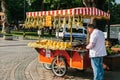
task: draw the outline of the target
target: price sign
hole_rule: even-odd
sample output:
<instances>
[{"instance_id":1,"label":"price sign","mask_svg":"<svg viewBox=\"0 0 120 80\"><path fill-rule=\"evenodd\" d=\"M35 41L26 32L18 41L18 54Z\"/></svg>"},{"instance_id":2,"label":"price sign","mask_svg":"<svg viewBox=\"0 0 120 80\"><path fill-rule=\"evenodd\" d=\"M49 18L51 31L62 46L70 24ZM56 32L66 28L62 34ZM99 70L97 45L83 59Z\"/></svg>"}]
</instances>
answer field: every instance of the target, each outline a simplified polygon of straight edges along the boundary
<instances>
[{"instance_id":1,"label":"price sign","mask_svg":"<svg viewBox=\"0 0 120 80\"><path fill-rule=\"evenodd\" d=\"M49 58L50 58L51 54L50 56L50 50L48 49L46 49L46 57Z\"/></svg>"},{"instance_id":2,"label":"price sign","mask_svg":"<svg viewBox=\"0 0 120 80\"><path fill-rule=\"evenodd\" d=\"M46 20L45 24L46 23L45 25L49 27L53 26L52 25L52 20L51 16L46 16L45 22Z\"/></svg>"}]
</instances>

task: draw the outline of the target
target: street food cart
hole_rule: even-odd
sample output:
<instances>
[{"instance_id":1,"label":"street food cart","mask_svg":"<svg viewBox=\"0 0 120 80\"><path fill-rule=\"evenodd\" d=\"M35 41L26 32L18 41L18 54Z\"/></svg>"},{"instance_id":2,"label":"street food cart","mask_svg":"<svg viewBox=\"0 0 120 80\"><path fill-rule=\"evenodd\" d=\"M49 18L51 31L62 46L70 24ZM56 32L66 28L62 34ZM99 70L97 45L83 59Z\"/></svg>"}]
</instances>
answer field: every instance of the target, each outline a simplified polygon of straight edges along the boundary
<instances>
[{"instance_id":1,"label":"street food cart","mask_svg":"<svg viewBox=\"0 0 120 80\"><path fill-rule=\"evenodd\" d=\"M71 34L70 38L70 42L65 42L58 40L60 39L54 40L46 40L48 39L41 40L41 39L38 41L29 43L28 46L35 48L38 53L39 53L38 57L38 61L42 63L46 69L51 69L55 75L60 76L64 76L66 73L69 67L72 68L76 68L82 70L89 68L91 65L89 56L88 52L89 51L85 49L85 44L82 44L78 42L76 43L72 42L72 25L81 26L83 18L92 18L90 17L98 18L102 18L109 19L109 15L110 16L108 13L104 12L103 11L93 7L79 7L77 8L68 9L62 10L55 10L49 11L31 12L27 12L26 15L27 17L25 23L25 27L28 28L32 27L39 28L39 30L45 26L49 26L51 29L51 27L56 28L61 28L61 24L62 25L68 24ZM38 33L40 34L40 30ZM58 25L58 27L55 26ZM62 24L61 22L62 19Z\"/></svg>"}]
</instances>

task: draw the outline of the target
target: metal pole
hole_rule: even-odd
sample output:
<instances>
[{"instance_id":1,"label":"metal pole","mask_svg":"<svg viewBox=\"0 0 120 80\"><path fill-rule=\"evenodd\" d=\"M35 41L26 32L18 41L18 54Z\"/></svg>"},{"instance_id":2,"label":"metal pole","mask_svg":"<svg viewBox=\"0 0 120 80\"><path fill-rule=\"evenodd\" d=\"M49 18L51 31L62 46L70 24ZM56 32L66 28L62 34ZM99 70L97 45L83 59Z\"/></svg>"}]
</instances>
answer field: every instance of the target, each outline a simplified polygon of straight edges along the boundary
<instances>
[{"instance_id":1,"label":"metal pole","mask_svg":"<svg viewBox=\"0 0 120 80\"><path fill-rule=\"evenodd\" d=\"M25 2L27 1L24 0L24 20L25 22L26 11L25 6L26 6Z\"/></svg>"},{"instance_id":2,"label":"metal pole","mask_svg":"<svg viewBox=\"0 0 120 80\"><path fill-rule=\"evenodd\" d=\"M23 22L25 22L26 12L26 1L24 0L24 13L23 11L24 15L23 14L24 18ZM23 35L23 40L25 37L25 27L24 29L23 32L24 30Z\"/></svg>"},{"instance_id":3,"label":"metal pole","mask_svg":"<svg viewBox=\"0 0 120 80\"><path fill-rule=\"evenodd\" d=\"M108 20L108 25L107 34L107 38L109 41L110 37L110 20Z\"/></svg>"},{"instance_id":4,"label":"metal pole","mask_svg":"<svg viewBox=\"0 0 120 80\"><path fill-rule=\"evenodd\" d=\"M108 25L108 26L107 29L108 27L107 32L107 38L109 41L110 37L110 20L109 19L107 23ZM108 12L110 15L110 0L109 0L108 5Z\"/></svg>"}]
</instances>

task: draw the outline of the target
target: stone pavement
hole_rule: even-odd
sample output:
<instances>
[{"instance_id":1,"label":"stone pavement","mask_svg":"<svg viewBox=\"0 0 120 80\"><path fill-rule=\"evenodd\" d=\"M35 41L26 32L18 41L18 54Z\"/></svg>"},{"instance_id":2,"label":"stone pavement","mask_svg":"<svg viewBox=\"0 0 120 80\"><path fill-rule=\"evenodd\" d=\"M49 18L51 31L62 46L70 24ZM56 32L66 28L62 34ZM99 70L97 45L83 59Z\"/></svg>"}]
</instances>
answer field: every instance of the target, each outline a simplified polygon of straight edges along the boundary
<instances>
[{"instance_id":1,"label":"stone pavement","mask_svg":"<svg viewBox=\"0 0 120 80\"><path fill-rule=\"evenodd\" d=\"M44 69L41 63L39 63L37 59L38 53L32 48L27 47L27 43L32 41L28 40L15 40L9 41L0 39L0 80L92 80L93 74L92 76L92 71L93 70L89 69L84 72L74 69L70 69L66 75L67 76L61 77L54 76L54 75L51 70L48 70ZM120 78L120 69L119 71L115 70L117 71L105 71L105 80L119 80Z\"/></svg>"}]
</instances>

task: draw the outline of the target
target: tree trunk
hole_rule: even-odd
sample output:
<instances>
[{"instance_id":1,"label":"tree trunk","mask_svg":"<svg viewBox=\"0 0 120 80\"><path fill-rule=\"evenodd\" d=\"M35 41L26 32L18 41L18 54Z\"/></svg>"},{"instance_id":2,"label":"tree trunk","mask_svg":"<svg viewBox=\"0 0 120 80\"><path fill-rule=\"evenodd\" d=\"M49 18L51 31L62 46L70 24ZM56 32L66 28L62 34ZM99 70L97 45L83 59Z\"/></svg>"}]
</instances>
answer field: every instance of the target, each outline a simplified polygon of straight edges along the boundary
<instances>
[{"instance_id":1,"label":"tree trunk","mask_svg":"<svg viewBox=\"0 0 120 80\"><path fill-rule=\"evenodd\" d=\"M53 0L50 0L49 8L51 9L51 7Z\"/></svg>"},{"instance_id":2,"label":"tree trunk","mask_svg":"<svg viewBox=\"0 0 120 80\"><path fill-rule=\"evenodd\" d=\"M94 2L94 0L83 0L83 4L87 7L95 7Z\"/></svg>"},{"instance_id":3,"label":"tree trunk","mask_svg":"<svg viewBox=\"0 0 120 80\"><path fill-rule=\"evenodd\" d=\"M6 27L8 27L10 27L9 26L7 17L6 10L6 5L5 0L1 0L1 7L3 14L4 12L4 17L2 25L3 25L2 28L2 33L4 33L8 32L9 34L9 32L8 28L7 29L6 31Z\"/></svg>"},{"instance_id":4,"label":"tree trunk","mask_svg":"<svg viewBox=\"0 0 120 80\"><path fill-rule=\"evenodd\" d=\"M104 4L106 0L83 0L83 5L84 3L85 7L95 7L99 9L102 9ZM91 21L90 24L94 24L97 28L103 31L106 23L105 20L101 19L103 20L95 19L93 18L95 17L91 17ZM89 43L89 39L90 35L88 33L87 35L87 40L86 38L87 43Z\"/></svg>"},{"instance_id":5,"label":"tree trunk","mask_svg":"<svg viewBox=\"0 0 120 80\"><path fill-rule=\"evenodd\" d=\"M104 4L105 4L106 0L83 0L83 4L87 7L95 7L101 9L102 9Z\"/></svg>"},{"instance_id":6,"label":"tree trunk","mask_svg":"<svg viewBox=\"0 0 120 80\"><path fill-rule=\"evenodd\" d=\"M106 0L83 0L83 4L87 7L95 7L99 9L103 10L103 5L104 5ZM105 20L101 20L97 19L96 20L93 19L91 17L91 23L94 24L95 26L98 26L99 29L103 30L106 23ZM93 20L94 20L94 23L93 22ZM100 28L100 26L101 26L101 27Z\"/></svg>"},{"instance_id":7,"label":"tree trunk","mask_svg":"<svg viewBox=\"0 0 120 80\"><path fill-rule=\"evenodd\" d=\"M41 11L45 10L44 9L44 0L42 0Z\"/></svg>"}]
</instances>

